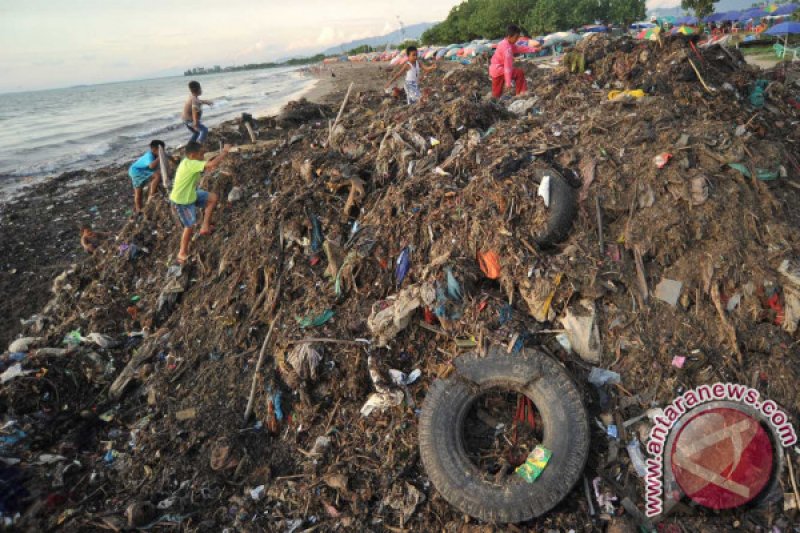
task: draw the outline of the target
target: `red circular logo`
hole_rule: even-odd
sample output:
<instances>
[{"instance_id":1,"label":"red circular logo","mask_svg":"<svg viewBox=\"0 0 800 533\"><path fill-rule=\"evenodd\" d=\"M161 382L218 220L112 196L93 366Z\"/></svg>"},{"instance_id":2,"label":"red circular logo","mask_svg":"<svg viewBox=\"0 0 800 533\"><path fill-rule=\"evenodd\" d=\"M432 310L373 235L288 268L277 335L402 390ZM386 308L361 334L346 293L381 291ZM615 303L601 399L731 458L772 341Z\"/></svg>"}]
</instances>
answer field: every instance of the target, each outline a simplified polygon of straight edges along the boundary
<instances>
[{"instance_id":1,"label":"red circular logo","mask_svg":"<svg viewBox=\"0 0 800 533\"><path fill-rule=\"evenodd\" d=\"M769 436L758 420L738 409L721 407L701 412L692 417L679 431L674 440L671 452L672 471L676 481L685 494L700 505L714 509L728 509L740 506L756 498L768 483L773 470L773 449Z\"/></svg>"}]
</instances>

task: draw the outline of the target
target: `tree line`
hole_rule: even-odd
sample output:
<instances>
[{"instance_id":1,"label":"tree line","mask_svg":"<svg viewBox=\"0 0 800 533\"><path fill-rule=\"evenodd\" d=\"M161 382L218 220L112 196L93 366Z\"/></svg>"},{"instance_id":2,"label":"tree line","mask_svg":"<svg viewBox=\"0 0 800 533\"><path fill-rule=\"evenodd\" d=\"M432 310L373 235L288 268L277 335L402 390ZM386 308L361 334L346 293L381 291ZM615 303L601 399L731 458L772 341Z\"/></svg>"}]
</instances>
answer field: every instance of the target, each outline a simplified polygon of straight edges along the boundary
<instances>
[{"instance_id":1,"label":"tree line","mask_svg":"<svg viewBox=\"0 0 800 533\"><path fill-rule=\"evenodd\" d=\"M645 0L576 0L572 2L565 2L561 0L466 0L452 9L445 20L425 32L422 37L423 44L440 44L469 41L481 38L493 39L504 36L507 25L511 23L517 24L530 34L539 35L575 28L596 22L629 24L645 17L646 9Z\"/></svg>"}]
</instances>

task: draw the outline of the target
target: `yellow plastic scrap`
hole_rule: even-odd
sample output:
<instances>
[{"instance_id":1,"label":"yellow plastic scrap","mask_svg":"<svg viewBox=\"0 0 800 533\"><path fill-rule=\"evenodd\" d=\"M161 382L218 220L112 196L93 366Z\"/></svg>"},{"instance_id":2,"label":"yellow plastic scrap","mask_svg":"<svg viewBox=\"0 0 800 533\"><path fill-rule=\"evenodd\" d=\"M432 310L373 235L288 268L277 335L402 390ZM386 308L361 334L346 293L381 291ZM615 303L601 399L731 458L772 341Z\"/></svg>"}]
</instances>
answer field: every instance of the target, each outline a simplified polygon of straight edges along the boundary
<instances>
[{"instance_id":1,"label":"yellow plastic scrap","mask_svg":"<svg viewBox=\"0 0 800 533\"><path fill-rule=\"evenodd\" d=\"M558 273L555 278L553 290L551 292L544 303L542 310L542 316L547 317L553 299L560 284L562 279L563 273Z\"/></svg>"},{"instance_id":2,"label":"yellow plastic scrap","mask_svg":"<svg viewBox=\"0 0 800 533\"><path fill-rule=\"evenodd\" d=\"M613 90L609 92L608 96L608 100L611 101L626 97L637 99L644 97L645 95L644 91L640 89L634 90Z\"/></svg>"}]
</instances>

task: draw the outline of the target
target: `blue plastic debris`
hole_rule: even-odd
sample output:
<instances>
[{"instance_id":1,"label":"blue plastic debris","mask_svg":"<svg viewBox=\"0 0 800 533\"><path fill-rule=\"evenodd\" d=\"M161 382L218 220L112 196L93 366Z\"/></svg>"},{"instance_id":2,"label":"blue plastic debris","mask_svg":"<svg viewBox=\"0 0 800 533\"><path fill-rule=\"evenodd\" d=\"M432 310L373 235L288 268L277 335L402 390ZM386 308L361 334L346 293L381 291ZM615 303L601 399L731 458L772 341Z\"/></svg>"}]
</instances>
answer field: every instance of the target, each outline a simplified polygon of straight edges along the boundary
<instances>
[{"instance_id":1,"label":"blue plastic debris","mask_svg":"<svg viewBox=\"0 0 800 533\"><path fill-rule=\"evenodd\" d=\"M456 279L451 270L448 266L446 269L447 282L447 286L448 296L452 299L457 301L461 301L463 296L462 289L459 283Z\"/></svg>"},{"instance_id":2,"label":"blue plastic debris","mask_svg":"<svg viewBox=\"0 0 800 533\"><path fill-rule=\"evenodd\" d=\"M401 285L407 274L410 269L410 251L409 247L405 247L401 252L397 259L395 273L396 283L398 287Z\"/></svg>"},{"instance_id":3,"label":"blue plastic debris","mask_svg":"<svg viewBox=\"0 0 800 533\"><path fill-rule=\"evenodd\" d=\"M607 428L607 432L608 436L614 439L618 439L618 429L616 425L609 425Z\"/></svg>"},{"instance_id":4,"label":"blue plastic debris","mask_svg":"<svg viewBox=\"0 0 800 533\"><path fill-rule=\"evenodd\" d=\"M503 325L512 320L513 314L513 308L510 304L506 304L499 310L499 316L498 320L500 325Z\"/></svg>"},{"instance_id":5,"label":"blue plastic debris","mask_svg":"<svg viewBox=\"0 0 800 533\"><path fill-rule=\"evenodd\" d=\"M281 405L281 395L280 391L276 391L272 396L273 405L276 419L279 421L283 420L284 416Z\"/></svg>"},{"instance_id":6,"label":"blue plastic debris","mask_svg":"<svg viewBox=\"0 0 800 533\"><path fill-rule=\"evenodd\" d=\"M311 251L314 253L318 253L322 249L323 243L323 235L321 225L317 216L313 214L310 214L309 217L312 227Z\"/></svg>"}]
</instances>

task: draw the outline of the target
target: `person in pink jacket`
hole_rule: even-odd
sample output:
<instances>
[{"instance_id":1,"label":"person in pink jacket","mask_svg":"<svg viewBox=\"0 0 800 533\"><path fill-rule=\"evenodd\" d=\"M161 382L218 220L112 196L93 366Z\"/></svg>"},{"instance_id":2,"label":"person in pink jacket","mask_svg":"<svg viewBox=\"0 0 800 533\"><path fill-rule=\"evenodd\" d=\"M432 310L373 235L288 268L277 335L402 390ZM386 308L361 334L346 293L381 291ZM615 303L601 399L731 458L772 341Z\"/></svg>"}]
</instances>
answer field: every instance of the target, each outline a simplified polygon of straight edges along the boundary
<instances>
[{"instance_id":1,"label":"person in pink jacket","mask_svg":"<svg viewBox=\"0 0 800 533\"><path fill-rule=\"evenodd\" d=\"M540 49L533 47L515 45L521 34L521 29L516 25L512 24L507 27L507 37L499 43L491 60L489 71L492 82L492 93L495 98L501 98L504 89L511 90L513 81L516 88L516 96L527 92L527 85L523 69L513 68L514 54L535 53Z\"/></svg>"}]
</instances>

